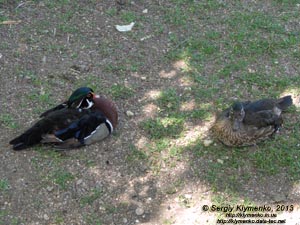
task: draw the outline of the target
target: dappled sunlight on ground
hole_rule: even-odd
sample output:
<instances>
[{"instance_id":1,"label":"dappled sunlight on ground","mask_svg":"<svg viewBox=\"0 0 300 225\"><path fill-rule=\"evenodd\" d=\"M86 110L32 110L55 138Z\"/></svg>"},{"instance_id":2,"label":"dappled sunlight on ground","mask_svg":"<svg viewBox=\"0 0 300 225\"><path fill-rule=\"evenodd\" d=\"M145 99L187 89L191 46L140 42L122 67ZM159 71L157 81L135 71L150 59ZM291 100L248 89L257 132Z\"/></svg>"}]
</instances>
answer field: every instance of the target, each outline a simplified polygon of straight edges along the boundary
<instances>
[{"instance_id":1,"label":"dappled sunlight on ground","mask_svg":"<svg viewBox=\"0 0 300 225\"><path fill-rule=\"evenodd\" d=\"M151 100L155 100L158 99L161 93L161 90L152 90L148 91L145 95L145 97L151 99Z\"/></svg>"},{"instance_id":2,"label":"dappled sunlight on ground","mask_svg":"<svg viewBox=\"0 0 300 225\"><path fill-rule=\"evenodd\" d=\"M282 92L280 96L282 96L282 97L287 95L291 95L293 100L293 104L297 107L300 107L300 88L290 88L286 89L286 90Z\"/></svg>"},{"instance_id":3,"label":"dappled sunlight on ground","mask_svg":"<svg viewBox=\"0 0 300 225\"><path fill-rule=\"evenodd\" d=\"M196 105L195 101L196 100L192 99L191 100L184 102L181 104L180 109L182 111L191 111L195 109Z\"/></svg>"},{"instance_id":4,"label":"dappled sunlight on ground","mask_svg":"<svg viewBox=\"0 0 300 225\"><path fill-rule=\"evenodd\" d=\"M187 70L188 68L188 66L184 60L179 60L173 63L173 67L178 70Z\"/></svg>"},{"instance_id":5,"label":"dappled sunlight on ground","mask_svg":"<svg viewBox=\"0 0 300 225\"><path fill-rule=\"evenodd\" d=\"M142 110L145 117L147 118L151 118L156 116L159 110L159 107L156 105L152 103L148 103L150 104L145 105Z\"/></svg>"},{"instance_id":6,"label":"dappled sunlight on ground","mask_svg":"<svg viewBox=\"0 0 300 225\"><path fill-rule=\"evenodd\" d=\"M168 79L173 78L175 77L177 73L176 70L167 71L163 70L159 73L159 75L160 77L165 78L170 78Z\"/></svg>"},{"instance_id":7,"label":"dappled sunlight on ground","mask_svg":"<svg viewBox=\"0 0 300 225\"><path fill-rule=\"evenodd\" d=\"M277 217L287 220L294 225L300 221L298 204L300 199L299 170L299 118L300 94L298 74L299 58L298 10L295 1L208 1L170 0L162 1L1 1L0 21L22 19L21 24L1 26L0 59L4 66L0 68L1 76L3 106L0 110L0 125L2 129L3 150L0 155L3 162L0 167L0 204L0 224L127 224L160 225L164 224L183 225L212 225L224 214L202 211L202 205L255 204L295 204L295 211L291 213L284 212ZM111 137L93 145L59 154L51 154L52 147L12 153L9 145L3 144L37 120L40 113L49 107L66 100L71 91L78 86L88 86L114 100L119 111L119 125ZM214 113L225 108L234 100L251 100L279 95L292 95L295 106L284 115L284 130L260 145L240 149L226 147L212 137L210 131L215 119ZM122 33L113 28L117 24L128 24L134 20L136 24L130 32ZM51 36L53 30L58 32Z\"/></svg>"},{"instance_id":8,"label":"dappled sunlight on ground","mask_svg":"<svg viewBox=\"0 0 300 225\"><path fill-rule=\"evenodd\" d=\"M202 122L198 125L185 124L185 130L182 136L182 137L172 140L171 143L178 147L186 147L191 145L200 139L202 140L206 138L207 138L209 131L213 123L213 121L204 121L206 122Z\"/></svg>"}]
</instances>

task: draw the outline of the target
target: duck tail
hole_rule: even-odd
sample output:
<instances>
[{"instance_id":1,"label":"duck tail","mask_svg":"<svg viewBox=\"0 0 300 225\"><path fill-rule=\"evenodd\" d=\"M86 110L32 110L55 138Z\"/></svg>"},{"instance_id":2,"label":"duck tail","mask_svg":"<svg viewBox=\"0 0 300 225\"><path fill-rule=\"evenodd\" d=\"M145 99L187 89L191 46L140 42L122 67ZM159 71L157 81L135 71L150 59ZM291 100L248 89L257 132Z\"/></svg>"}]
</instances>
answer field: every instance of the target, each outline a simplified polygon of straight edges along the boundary
<instances>
[{"instance_id":1,"label":"duck tail","mask_svg":"<svg viewBox=\"0 0 300 225\"><path fill-rule=\"evenodd\" d=\"M284 111L285 110L294 103L293 102L291 95L290 95L283 97L277 100L279 101L277 102L280 107L280 109Z\"/></svg>"},{"instance_id":2,"label":"duck tail","mask_svg":"<svg viewBox=\"0 0 300 225\"><path fill-rule=\"evenodd\" d=\"M44 128L46 128L43 120L38 122L32 127L19 136L13 139L8 143L12 145L13 145L13 149L16 150L22 150L32 146L39 143L42 139L42 135L46 133L45 131L48 130Z\"/></svg>"}]
</instances>

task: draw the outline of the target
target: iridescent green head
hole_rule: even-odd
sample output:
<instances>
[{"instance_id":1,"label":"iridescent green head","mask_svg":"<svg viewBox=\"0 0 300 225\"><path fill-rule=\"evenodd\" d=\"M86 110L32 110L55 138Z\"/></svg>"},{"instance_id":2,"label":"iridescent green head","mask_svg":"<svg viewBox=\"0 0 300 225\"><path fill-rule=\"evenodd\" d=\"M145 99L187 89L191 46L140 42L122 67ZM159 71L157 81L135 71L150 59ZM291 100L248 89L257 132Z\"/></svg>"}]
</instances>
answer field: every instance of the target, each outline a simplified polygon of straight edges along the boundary
<instances>
[{"instance_id":1,"label":"iridescent green head","mask_svg":"<svg viewBox=\"0 0 300 225\"><path fill-rule=\"evenodd\" d=\"M93 101L94 93L92 89L88 87L80 87L72 93L68 100L68 107L73 108L81 108L86 109L92 107L93 103L94 105Z\"/></svg>"}]
</instances>

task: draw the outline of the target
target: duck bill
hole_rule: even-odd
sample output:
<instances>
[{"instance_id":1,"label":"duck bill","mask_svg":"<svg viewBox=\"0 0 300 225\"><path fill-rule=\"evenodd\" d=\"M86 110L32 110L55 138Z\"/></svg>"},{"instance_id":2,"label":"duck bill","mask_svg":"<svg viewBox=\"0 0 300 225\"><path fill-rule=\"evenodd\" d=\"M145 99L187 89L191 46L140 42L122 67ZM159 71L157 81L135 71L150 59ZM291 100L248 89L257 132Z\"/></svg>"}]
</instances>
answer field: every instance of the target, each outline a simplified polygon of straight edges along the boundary
<instances>
[{"instance_id":1,"label":"duck bill","mask_svg":"<svg viewBox=\"0 0 300 225\"><path fill-rule=\"evenodd\" d=\"M240 121L236 119L233 121L233 131L235 131L235 132L239 130L240 128Z\"/></svg>"},{"instance_id":2,"label":"duck bill","mask_svg":"<svg viewBox=\"0 0 300 225\"><path fill-rule=\"evenodd\" d=\"M94 94L96 93L92 93L93 100L94 99L96 99L100 97L101 96Z\"/></svg>"}]
</instances>

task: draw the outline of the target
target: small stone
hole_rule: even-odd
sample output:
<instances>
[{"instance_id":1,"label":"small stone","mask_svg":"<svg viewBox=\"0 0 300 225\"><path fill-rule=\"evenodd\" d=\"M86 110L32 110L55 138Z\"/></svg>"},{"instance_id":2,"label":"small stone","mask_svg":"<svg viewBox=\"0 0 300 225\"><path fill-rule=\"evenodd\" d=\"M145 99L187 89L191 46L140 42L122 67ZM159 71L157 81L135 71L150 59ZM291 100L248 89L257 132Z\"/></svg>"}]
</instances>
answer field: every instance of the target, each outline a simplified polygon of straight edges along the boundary
<instances>
[{"instance_id":1,"label":"small stone","mask_svg":"<svg viewBox=\"0 0 300 225\"><path fill-rule=\"evenodd\" d=\"M46 214L43 215L44 220L49 220L49 216Z\"/></svg>"},{"instance_id":2,"label":"small stone","mask_svg":"<svg viewBox=\"0 0 300 225\"><path fill-rule=\"evenodd\" d=\"M135 211L136 215L140 216L144 214L144 209L140 207L138 207Z\"/></svg>"},{"instance_id":3,"label":"small stone","mask_svg":"<svg viewBox=\"0 0 300 225\"><path fill-rule=\"evenodd\" d=\"M148 78L146 76L142 76L141 79L142 80L146 80Z\"/></svg>"},{"instance_id":4,"label":"small stone","mask_svg":"<svg viewBox=\"0 0 300 225\"><path fill-rule=\"evenodd\" d=\"M140 167L141 172L144 172L148 170L148 166L144 164L141 164Z\"/></svg>"},{"instance_id":5,"label":"small stone","mask_svg":"<svg viewBox=\"0 0 300 225\"><path fill-rule=\"evenodd\" d=\"M254 70L250 68L248 68L248 72L251 73L255 73L255 70Z\"/></svg>"},{"instance_id":6,"label":"small stone","mask_svg":"<svg viewBox=\"0 0 300 225\"><path fill-rule=\"evenodd\" d=\"M142 11L144 14L148 13L148 9L145 9Z\"/></svg>"},{"instance_id":7,"label":"small stone","mask_svg":"<svg viewBox=\"0 0 300 225\"><path fill-rule=\"evenodd\" d=\"M212 140L208 139L207 139L203 141L203 145L206 147L210 146L213 142Z\"/></svg>"},{"instance_id":8,"label":"small stone","mask_svg":"<svg viewBox=\"0 0 300 225\"><path fill-rule=\"evenodd\" d=\"M47 186L46 190L49 192L53 191L54 188L50 186Z\"/></svg>"},{"instance_id":9,"label":"small stone","mask_svg":"<svg viewBox=\"0 0 300 225\"><path fill-rule=\"evenodd\" d=\"M128 221L127 218L123 218L123 222L125 225Z\"/></svg>"},{"instance_id":10,"label":"small stone","mask_svg":"<svg viewBox=\"0 0 300 225\"><path fill-rule=\"evenodd\" d=\"M223 164L225 162L221 159L217 159L217 162L221 164Z\"/></svg>"},{"instance_id":11,"label":"small stone","mask_svg":"<svg viewBox=\"0 0 300 225\"><path fill-rule=\"evenodd\" d=\"M133 112L128 110L127 112L126 110L126 114L129 118L130 117L134 116L134 113Z\"/></svg>"},{"instance_id":12,"label":"small stone","mask_svg":"<svg viewBox=\"0 0 300 225\"><path fill-rule=\"evenodd\" d=\"M42 61L44 63L46 63L47 59L47 57L45 56L43 56Z\"/></svg>"},{"instance_id":13,"label":"small stone","mask_svg":"<svg viewBox=\"0 0 300 225\"><path fill-rule=\"evenodd\" d=\"M187 199L191 199L192 197L192 195L190 194L186 194L183 196Z\"/></svg>"},{"instance_id":14,"label":"small stone","mask_svg":"<svg viewBox=\"0 0 300 225\"><path fill-rule=\"evenodd\" d=\"M79 185L83 183L83 181L84 180L80 179L76 181L76 185Z\"/></svg>"}]
</instances>

